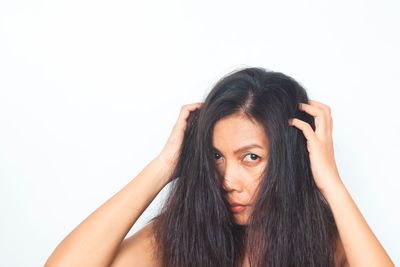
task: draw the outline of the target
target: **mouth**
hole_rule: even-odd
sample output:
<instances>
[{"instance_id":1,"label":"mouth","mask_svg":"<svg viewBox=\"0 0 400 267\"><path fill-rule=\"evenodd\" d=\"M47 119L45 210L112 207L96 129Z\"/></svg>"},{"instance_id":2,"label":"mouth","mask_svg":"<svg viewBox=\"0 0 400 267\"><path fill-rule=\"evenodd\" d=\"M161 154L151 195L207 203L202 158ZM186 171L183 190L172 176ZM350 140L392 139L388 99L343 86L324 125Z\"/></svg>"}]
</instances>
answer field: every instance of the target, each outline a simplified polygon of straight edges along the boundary
<instances>
[{"instance_id":1,"label":"mouth","mask_svg":"<svg viewBox=\"0 0 400 267\"><path fill-rule=\"evenodd\" d=\"M233 204L235 205L231 205L231 211L234 213L239 213L243 211L246 207L247 206L243 205Z\"/></svg>"}]
</instances>

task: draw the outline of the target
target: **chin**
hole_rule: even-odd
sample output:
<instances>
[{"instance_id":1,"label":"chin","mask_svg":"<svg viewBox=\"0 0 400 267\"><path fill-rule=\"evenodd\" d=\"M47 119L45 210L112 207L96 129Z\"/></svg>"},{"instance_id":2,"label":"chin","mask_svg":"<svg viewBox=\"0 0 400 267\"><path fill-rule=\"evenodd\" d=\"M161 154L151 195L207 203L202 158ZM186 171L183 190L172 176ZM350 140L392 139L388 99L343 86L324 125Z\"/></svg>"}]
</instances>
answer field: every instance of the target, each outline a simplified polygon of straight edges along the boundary
<instances>
[{"instance_id":1,"label":"chin","mask_svg":"<svg viewBox=\"0 0 400 267\"><path fill-rule=\"evenodd\" d=\"M237 216L239 217L235 217L235 224L244 226L248 224L248 218L246 218L243 216Z\"/></svg>"}]
</instances>

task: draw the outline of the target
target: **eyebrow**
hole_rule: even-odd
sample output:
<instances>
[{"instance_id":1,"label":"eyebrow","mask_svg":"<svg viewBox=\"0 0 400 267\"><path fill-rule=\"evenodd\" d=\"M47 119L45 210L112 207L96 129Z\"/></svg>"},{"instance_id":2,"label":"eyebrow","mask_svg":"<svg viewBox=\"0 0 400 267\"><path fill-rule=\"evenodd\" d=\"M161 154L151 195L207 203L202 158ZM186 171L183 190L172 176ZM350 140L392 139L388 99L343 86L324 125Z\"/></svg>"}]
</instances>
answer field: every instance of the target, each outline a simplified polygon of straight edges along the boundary
<instances>
[{"instance_id":1,"label":"eyebrow","mask_svg":"<svg viewBox=\"0 0 400 267\"><path fill-rule=\"evenodd\" d=\"M245 150L247 150L253 148L258 148L263 149L265 148L257 144L250 144L248 145L247 145L235 150L234 153L235 154L237 154ZM219 152L221 152L217 148L213 146L213 150L214 149Z\"/></svg>"}]
</instances>

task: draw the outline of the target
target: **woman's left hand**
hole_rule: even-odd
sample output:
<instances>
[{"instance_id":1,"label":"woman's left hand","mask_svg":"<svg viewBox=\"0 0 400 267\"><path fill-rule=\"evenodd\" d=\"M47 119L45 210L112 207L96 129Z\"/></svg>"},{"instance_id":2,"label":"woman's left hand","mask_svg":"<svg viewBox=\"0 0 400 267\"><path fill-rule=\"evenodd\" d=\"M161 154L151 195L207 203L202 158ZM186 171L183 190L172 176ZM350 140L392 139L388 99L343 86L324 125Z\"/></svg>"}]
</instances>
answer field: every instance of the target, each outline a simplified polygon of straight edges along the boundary
<instances>
[{"instance_id":1,"label":"woman's left hand","mask_svg":"<svg viewBox=\"0 0 400 267\"><path fill-rule=\"evenodd\" d=\"M306 112L314 117L315 121L315 133L309 124L297 118L293 118L291 123L289 119L289 124L298 128L302 131L307 141L307 147L309 155L312 173L316 184L318 188L322 193L326 192L330 187L341 183L334 156L333 142L332 137L332 124L333 124L330 107L322 103L313 100L309 100L309 104L303 103L299 103L299 109Z\"/></svg>"}]
</instances>

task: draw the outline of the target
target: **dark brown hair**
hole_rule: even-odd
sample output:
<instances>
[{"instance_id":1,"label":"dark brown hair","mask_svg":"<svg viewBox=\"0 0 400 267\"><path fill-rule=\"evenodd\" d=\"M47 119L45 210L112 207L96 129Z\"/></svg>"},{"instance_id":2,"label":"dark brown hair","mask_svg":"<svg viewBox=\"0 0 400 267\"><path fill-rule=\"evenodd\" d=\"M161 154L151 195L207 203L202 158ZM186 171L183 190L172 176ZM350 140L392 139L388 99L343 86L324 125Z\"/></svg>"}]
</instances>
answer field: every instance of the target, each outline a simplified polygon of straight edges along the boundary
<instances>
[{"instance_id":1,"label":"dark brown hair","mask_svg":"<svg viewBox=\"0 0 400 267\"><path fill-rule=\"evenodd\" d=\"M163 267L202 267L241 266L245 247L247 249L251 266L325 266L334 266L334 257L338 233L331 209L315 184L312 175L305 138L302 132L288 123L288 119L295 117L307 122L315 129L314 118L297 108L298 102L308 103L308 97L304 88L292 78L280 72L268 71L263 68L246 68L230 73L217 82L207 96L200 110L193 111L189 117L179 161L171 178L170 190L168 198L159 214L153 218L157 249ZM244 226L235 224L222 186L223 178L218 172L214 162L212 141L213 127L218 120L234 113L241 113L261 124L264 128L269 144L269 155L267 168L257 194L256 203L248 224Z\"/></svg>"}]
</instances>

